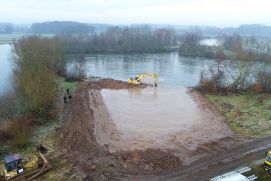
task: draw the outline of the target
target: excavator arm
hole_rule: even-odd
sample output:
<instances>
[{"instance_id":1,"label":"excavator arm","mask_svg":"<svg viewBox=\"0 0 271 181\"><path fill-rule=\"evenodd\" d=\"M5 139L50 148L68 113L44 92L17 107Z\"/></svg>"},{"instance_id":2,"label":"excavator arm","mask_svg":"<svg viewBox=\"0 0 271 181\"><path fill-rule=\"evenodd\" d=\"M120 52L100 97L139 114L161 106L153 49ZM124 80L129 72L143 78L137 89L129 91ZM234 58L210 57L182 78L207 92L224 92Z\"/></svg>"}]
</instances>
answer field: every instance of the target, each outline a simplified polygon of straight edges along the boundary
<instances>
[{"instance_id":1,"label":"excavator arm","mask_svg":"<svg viewBox=\"0 0 271 181\"><path fill-rule=\"evenodd\" d=\"M133 78L129 78L128 81L129 84L137 85L141 84L141 81L146 77L153 77L155 87L156 85L157 87L158 79L158 74L154 73L153 74L149 73L143 73L145 74L141 74L137 75L133 80Z\"/></svg>"}]
</instances>

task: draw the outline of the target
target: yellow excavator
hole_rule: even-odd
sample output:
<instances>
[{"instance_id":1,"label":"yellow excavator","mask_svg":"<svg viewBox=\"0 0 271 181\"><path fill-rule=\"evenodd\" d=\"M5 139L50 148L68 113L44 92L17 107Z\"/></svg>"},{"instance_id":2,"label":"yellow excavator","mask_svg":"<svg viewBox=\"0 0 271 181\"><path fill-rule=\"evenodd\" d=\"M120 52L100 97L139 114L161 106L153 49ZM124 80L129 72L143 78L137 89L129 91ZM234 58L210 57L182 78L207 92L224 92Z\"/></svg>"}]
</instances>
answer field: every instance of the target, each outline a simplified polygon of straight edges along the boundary
<instances>
[{"instance_id":1,"label":"yellow excavator","mask_svg":"<svg viewBox=\"0 0 271 181\"><path fill-rule=\"evenodd\" d=\"M145 73L137 75L135 78L130 78L128 79L128 83L134 85L140 85L143 78L144 79L146 77L153 77L155 87L157 87L158 81L158 74L154 73Z\"/></svg>"},{"instance_id":2,"label":"yellow excavator","mask_svg":"<svg viewBox=\"0 0 271 181\"><path fill-rule=\"evenodd\" d=\"M15 154L4 157L4 159L2 165L2 173L0 176L0 181L9 180L32 180L43 174L52 168L48 161L47 160L43 155L41 152L37 151L37 152L28 157L22 158L23 157L19 154Z\"/></svg>"},{"instance_id":3,"label":"yellow excavator","mask_svg":"<svg viewBox=\"0 0 271 181\"><path fill-rule=\"evenodd\" d=\"M264 167L265 171L268 171L266 172L271 173L271 150L267 152L266 151L266 155L264 161Z\"/></svg>"}]
</instances>

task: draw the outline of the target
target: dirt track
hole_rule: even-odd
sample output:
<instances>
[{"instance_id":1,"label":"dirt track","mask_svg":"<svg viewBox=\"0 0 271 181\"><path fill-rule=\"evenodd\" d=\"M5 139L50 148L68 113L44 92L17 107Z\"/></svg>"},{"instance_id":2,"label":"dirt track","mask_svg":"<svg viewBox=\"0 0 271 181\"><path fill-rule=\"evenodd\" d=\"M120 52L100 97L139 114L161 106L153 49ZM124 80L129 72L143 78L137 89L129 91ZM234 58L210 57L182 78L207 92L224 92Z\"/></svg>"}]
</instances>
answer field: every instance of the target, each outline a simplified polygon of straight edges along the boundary
<instances>
[{"instance_id":1,"label":"dirt track","mask_svg":"<svg viewBox=\"0 0 271 181\"><path fill-rule=\"evenodd\" d=\"M157 176L153 176L135 177L129 180L137 180L144 181L142 180L158 181L162 180L177 181L181 180L188 181L198 181L209 180L209 179L222 174L239 168L245 166L249 166L252 162L256 160L260 160L264 158L265 152L271 148L271 137L265 137L267 138L258 139L241 145L228 151L224 151L218 154L204 158L195 162L191 165L180 169L176 171L171 172Z\"/></svg>"},{"instance_id":2,"label":"dirt track","mask_svg":"<svg viewBox=\"0 0 271 181\"><path fill-rule=\"evenodd\" d=\"M105 110L101 96L100 90L104 88L113 89L124 89L131 88L127 83L110 79L104 79L98 82L90 82L84 83L80 86L75 94L71 105L67 106L66 111L66 121L60 141L61 148L65 150L66 156L75 167L83 171L84 177L89 181L91 177L94 180L117 180L121 179L148 180L202 180L218 174L240 166L243 160L238 161L238 159L243 157L242 154L252 149L257 148L257 142L239 147L239 142L233 137L227 137L211 142L204 143L200 145L193 151L185 149L181 150L183 155L193 158L194 161L190 166L184 166L180 157L174 156L172 152L158 149L123 151L119 150L112 152L114 148L114 141L117 142L121 139L113 123L108 123L106 120L110 117L109 113ZM207 111L206 114L211 114L212 111L220 115L214 107L200 95L194 92L189 92L192 96L199 104L199 108ZM258 158L262 151L257 151ZM244 158L250 158L248 153ZM142 84L141 88L148 86ZM270 138L262 141L268 142ZM197 159L192 156L198 155Z\"/></svg>"}]
</instances>

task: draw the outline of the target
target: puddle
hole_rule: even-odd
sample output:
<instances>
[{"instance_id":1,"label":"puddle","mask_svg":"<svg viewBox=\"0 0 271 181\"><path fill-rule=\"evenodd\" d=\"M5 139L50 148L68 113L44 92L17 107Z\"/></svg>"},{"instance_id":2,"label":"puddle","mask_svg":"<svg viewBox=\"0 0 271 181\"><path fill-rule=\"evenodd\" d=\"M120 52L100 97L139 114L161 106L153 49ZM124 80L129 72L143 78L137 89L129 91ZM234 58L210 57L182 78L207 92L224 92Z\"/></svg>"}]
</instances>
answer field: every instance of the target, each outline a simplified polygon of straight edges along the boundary
<instances>
[{"instance_id":1,"label":"puddle","mask_svg":"<svg viewBox=\"0 0 271 181\"><path fill-rule=\"evenodd\" d=\"M233 135L233 133L224 122L224 117L204 104L196 97L192 98L187 92L187 89L183 88L174 89L170 88L157 88L149 87L144 89L135 89L113 90L103 89L101 92L105 104L108 110L110 119L118 132L119 138L117 139L109 138L107 144L111 146L111 150L129 150L153 148L158 148L163 150L170 151L181 158L184 163L191 163L191 158L198 159L197 155L192 153L202 145L214 142L224 146L219 140ZM108 128L103 130L109 130ZM107 124L106 122L103 126ZM111 135L116 135L112 133Z\"/></svg>"},{"instance_id":2,"label":"puddle","mask_svg":"<svg viewBox=\"0 0 271 181\"><path fill-rule=\"evenodd\" d=\"M102 94L103 98L112 118L123 137L128 138L137 135L148 137L150 138L163 136L163 134L167 134L178 131L187 130L192 126L200 123L200 113L198 110L196 105L190 97L190 96L185 93L186 89L164 89L162 90L158 88L147 88L143 89L114 90L102 90Z\"/></svg>"}]
</instances>

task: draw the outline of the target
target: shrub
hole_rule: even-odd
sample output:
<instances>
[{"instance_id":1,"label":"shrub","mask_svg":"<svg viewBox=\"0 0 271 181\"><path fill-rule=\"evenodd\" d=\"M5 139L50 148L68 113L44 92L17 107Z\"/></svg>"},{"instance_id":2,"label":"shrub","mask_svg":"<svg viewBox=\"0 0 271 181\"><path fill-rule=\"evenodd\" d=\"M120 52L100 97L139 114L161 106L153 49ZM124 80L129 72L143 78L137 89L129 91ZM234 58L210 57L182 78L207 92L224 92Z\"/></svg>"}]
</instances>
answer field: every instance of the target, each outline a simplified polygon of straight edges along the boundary
<instances>
[{"instance_id":1,"label":"shrub","mask_svg":"<svg viewBox=\"0 0 271 181\"><path fill-rule=\"evenodd\" d=\"M48 111L53 107L56 96L58 87L56 81L57 73L63 73L62 69L64 65L62 59L63 57L60 45L52 39L45 38L34 36L26 37L14 42L13 47L14 47L13 52L14 53L13 57L15 65L14 77L14 81L16 90L17 99L19 103L19 107L22 109L21 112L31 113L37 117L47 117Z\"/></svg>"},{"instance_id":2,"label":"shrub","mask_svg":"<svg viewBox=\"0 0 271 181\"><path fill-rule=\"evenodd\" d=\"M0 97L0 122L4 122L9 119L13 117L17 112L16 108L16 104L15 95L13 91L9 90L5 91Z\"/></svg>"},{"instance_id":3,"label":"shrub","mask_svg":"<svg viewBox=\"0 0 271 181\"><path fill-rule=\"evenodd\" d=\"M12 139L13 137L12 133L3 127L1 127L0 130L0 143L2 144L7 141Z\"/></svg>"},{"instance_id":4,"label":"shrub","mask_svg":"<svg viewBox=\"0 0 271 181\"><path fill-rule=\"evenodd\" d=\"M227 57L224 52L223 50L218 50L215 54L215 58L221 60L226 60L227 58Z\"/></svg>"},{"instance_id":5,"label":"shrub","mask_svg":"<svg viewBox=\"0 0 271 181\"><path fill-rule=\"evenodd\" d=\"M260 71L259 71L256 76L256 81L255 85L257 85L257 84L261 86L262 92L271 92L271 72L265 69Z\"/></svg>"},{"instance_id":6,"label":"shrub","mask_svg":"<svg viewBox=\"0 0 271 181\"><path fill-rule=\"evenodd\" d=\"M262 105L264 102L264 100L267 98L263 95L260 95L259 97L258 95L257 102Z\"/></svg>"},{"instance_id":7,"label":"shrub","mask_svg":"<svg viewBox=\"0 0 271 181\"><path fill-rule=\"evenodd\" d=\"M213 67L209 69L209 72L201 72L200 80L198 85L197 88L198 89L201 91L206 92L225 92L226 88L226 82L225 84L226 79L224 70L220 68L220 63L218 63L216 67Z\"/></svg>"},{"instance_id":8,"label":"shrub","mask_svg":"<svg viewBox=\"0 0 271 181\"><path fill-rule=\"evenodd\" d=\"M263 88L262 83L258 80L256 80L254 85L251 86L250 90L252 90L252 92L258 93L262 93L263 92Z\"/></svg>"},{"instance_id":9,"label":"shrub","mask_svg":"<svg viewBox=\"0 0 271 181\"><path fill-rule=\"evenodd\" d=\"M30 143L31 130L32 122L32 118L29 116L17 116L7 122L6 128L6 132L11 135L12 135L12 144L17 148L22 148L26 146L26 145Z\"/></svg>"}]
</instances>

